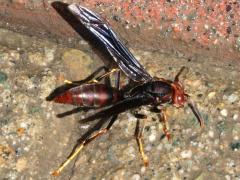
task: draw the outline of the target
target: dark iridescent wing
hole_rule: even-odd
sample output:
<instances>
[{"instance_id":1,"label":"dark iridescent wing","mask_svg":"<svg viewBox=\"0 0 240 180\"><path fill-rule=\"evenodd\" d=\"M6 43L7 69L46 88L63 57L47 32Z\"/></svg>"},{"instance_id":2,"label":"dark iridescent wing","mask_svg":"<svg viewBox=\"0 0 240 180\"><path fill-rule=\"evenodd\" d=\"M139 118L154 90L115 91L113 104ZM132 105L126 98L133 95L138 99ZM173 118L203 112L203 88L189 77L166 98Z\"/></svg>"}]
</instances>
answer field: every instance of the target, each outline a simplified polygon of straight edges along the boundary
<instances>
[{"instance_id":1,"label":"dark iridescent wing","mask_svg":"<svg viewBox=\"0 0 240 180\"><path fill-rule=\"evenodd\" d=\"M119 39L117 36L109 26L104 22L102 20L98 15L87 9L83 7L76 4L72 4L68 6L68 8L80 21L83 25L97 37L105 46L121 70L131 79L135 81L150 81L152 78L146 71L144 68L136 59L128 49Z\"/></svg>"}]
</instances>

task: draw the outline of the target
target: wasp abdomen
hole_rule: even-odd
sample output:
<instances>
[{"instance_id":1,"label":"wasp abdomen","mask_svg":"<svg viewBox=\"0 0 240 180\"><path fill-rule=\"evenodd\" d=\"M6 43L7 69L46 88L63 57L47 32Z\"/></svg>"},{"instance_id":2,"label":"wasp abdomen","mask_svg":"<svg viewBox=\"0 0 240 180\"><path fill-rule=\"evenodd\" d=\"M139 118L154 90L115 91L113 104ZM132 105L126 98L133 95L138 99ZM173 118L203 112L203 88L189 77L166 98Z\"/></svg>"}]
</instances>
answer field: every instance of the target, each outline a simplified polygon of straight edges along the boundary
<instances>
[{"instance_id":1,"label":"wasp abdomen","mask_svg":"<svg viewBox=\"0 0 240 180\"><path fill-rule=\"evenodd\" d=\"M84 84L70 89L66 91L58 96L54 98L54 102L66 104L70 104L78 106L93 107L102 107L113 103L117 101L121 98L121 93L117 89L110 87L107 86L103 84Z\"/></svg>"}]
</instances>

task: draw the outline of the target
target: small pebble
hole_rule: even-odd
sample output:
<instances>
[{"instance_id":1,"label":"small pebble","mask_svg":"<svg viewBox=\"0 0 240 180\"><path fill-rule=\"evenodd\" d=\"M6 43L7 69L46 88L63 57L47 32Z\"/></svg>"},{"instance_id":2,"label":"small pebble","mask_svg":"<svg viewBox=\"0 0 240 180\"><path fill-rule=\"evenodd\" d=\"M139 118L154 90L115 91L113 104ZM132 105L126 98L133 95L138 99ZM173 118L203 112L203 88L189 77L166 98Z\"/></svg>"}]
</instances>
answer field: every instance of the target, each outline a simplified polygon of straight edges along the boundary
<instances>
[{"instance_id":1,"label":"small pebble","mask_svg":"<svg viewBox=\"0 0 240 180\"><path fill-rule=\"evenodd\" d=\"M24 147L24 151L28 152L30 149L29 147Z\"/></svg>"},{"instance_id":2,"label":"small pebble","mask_svg":"<svg viewBox=\"0 0 240 180\"><path fill-rule=\"evenodd\" d=\"M155 133L152 133L149 137L149 141L152 142L156 140L156 136Z\"/></svg>"},{"instance_id":3,"label":"small pebble","mask_svg":"<svg viewBox=\"0 0 240 180\"><path fill-rule=\"evenodd\" d=\"M147 145L145 149L145 150L149 152L150 150L151 152L152 146L151 145Z\"/></svg>"},{"instance_id":4,"label":"small pebble","mask_svg":"<svg viewBox=\"0 0 240 180\"><path fill-rule=\"evenodd\" d=\"M239 139L239 137L238 136L234 136L233 139L233 140L238 141Z\"/></svg>"},{"instance_id":5,"label":"small pebble","mask_svg":"<svg viewBox=\"0 0 240 180\"><path fill-rule=\"evenodd\" d=\"M210 130L208 133L209 137L212 138L214 137L214 132Z\"/></svg>"},{"instance_id":6,"label":"small pebble","mask_svg":"<svg viewBox=\"0 0 240 180\"><path fill-rule=\"evenodd\" d=\"M2 83L6 81L8 77L7 76L5 73L0 71L0 83Z\"/></svg>"},{"instance_id":7,"label":"small pebble","mask_svg":"<svg viewBox=\"0 0 240 180\"><path fill-rule=\"evenodd\" d=\"M216 92L211 92L208 94L208 98L211 99L214 97L215 97Z\"/></svg>"},{"instance_id":8,"label":"small pebble","mask_svg":"<svg viewBox=\"0 0 240 180\"><path fill-rule=\"evenodd\" d=\"M25 158L21 158L17 160L16 164L16 168L18 172L22 172L23 170L27 168L27 160Z\"/></svg>"},{"instance_id":9,"label":"small pebble","mask_svg":"<svg viewBox=\"0 0 240 180\"><path fill-rule=\"evenodd\" d=\"M237 47L238 46L240 46L240 38L239 36L236 40Z\"/></svg>"},{"instance_id":10,"label":"small pebble","mask_svg":"<svg viewBox=\"0 0 240 180\"><path fill-rule=\"evenodd\" d=\"M232 94L227 98L229 99L227 99L229 103L233 103L237 101L239 98L236 94Z\"/></svg>"},{"instance_id":11,"label":"small pebble","mask_svg":"<svg viewBox=\"0 0 240 180\"><path fill-rule=\"evenodd\" d=\"M163 149L163 145L161 144L160 143L157 147L157 150L162 150Z\"/></svg>"},{"instance_id":12,"label":"small pebble","mask_svg":"<svg viewBox=\"0 0 240 180\"><path fill-rule=\"evenodd\" d=\"M127 154L129 158L130 159L134 159L136 156L136 152L134 147L130 146L131 147L126 148L124 152L123 153L123 154Z\"/></svg>"},{"instance_id":13,"label":"small pebble","mask_svg":"<svg viewBox=\"0 0 240 180\"><path fill-rule=\"evenodd\" d=\"M28 127L28 126L25 122L21 122L20 125L21 128L27 129Z\"/></svg>"},{"instance_id":14,"label":"small pebble","mask_svg":"<svg viewBox=\"0 0 240 180\"><path fill-rule=\"evenodd\" d=\"M194 81L192 82L192 86L197 87L199 87L201 85L201 81L199 80Z\"/></svg>"},{"instance_id":15,"label":"small pebble","mask_svg":"<svg viewBox=\"0 0 240 180\"><path fill-rule=\"evenodd\" d=\"M225 176L226 180L231 180L231 177L228 175Z\"/></svg>"},{"instance_id":16,"label":"small pebble","mask_svg":"<svg viewBox=\"0 0 240 180\"><path fill-rule=\"evenodd\" d=\"M239 114L234 114L233 116L233 120L237 120L239 116L237 115Z\"/></svg>"},{"instance_id":17,"label":"small pebble","mask_svg":"<svg viewBox=\"0 0 240 180\"><path fill-rule=\"evenodd\" d=\"M85 129L87 129L91 126L89 125L81 125L80 128Z\"/></svg>"},{"instance_id":18,"label":"small pebble","mask_svg":"<svg viewBox=\"0 0 240 180\"><path fill-rule=\"evenodd\" d=\"M204 27L206 30L210 28L209 27L206 23L204 26Z\"/></svg>"},{"instance_id":19,"label":"small pebble","mask_svg":"<svg viewBox=\"0 0 240 180\"><path fill-rule=\"evenodd\" d=\"M190 150L185 150L181 152L181 157L185 159L186 158L191 158L192 156L192 151Z\"/></svg>"},{"instance_id":20,"label":"small pebble","mask_svg":"<svg viewBox=\"0 0 240 180\"><path fill-rule=\"evenodd\" d=\"M138 174L134 174L131 178L131 180L140 180L141 178L142 177Z\"/></svg>"},{"instance_id":21,"label":"small pebble","mask_svg":"<svg viewBox=\"0 0 240 180\"><path fill-rule=\"evenodd\" d=\"M17 171L11 171L5 176L8 177L4 179L14 180L18 178L18 176Z\"/></svg>"},{"instance_id":22,"label":"small pebble","mask_svg":"<svg viewBox=\"0 0 240 180\"><path fill-rule=\"evenodd\" d=\"M135 122L137 118L131 113L126 113L128 120L128 121Z\"/></svg>"},{"instance_id":23,"label":"small pebble","mask_svg":"<svg viewBox=\"0 0 240 180\"><path fill-rule=\"evenodd\" d=\"M225 117L227 117L228 113L229 112L225 109L224 109L220 111L220 114Z\"/></svg>"},{"instance_id":24,"label":"small pebble","mask_svg":"<svg viewBox=\"0 0 240 180\"><path fill-rule=\"evenodd\" d=\"M46 62L44 57L40 52L32 53L34 52L29 52L28 55L29 62L33 63L33 64L41 66L45 66L46 64Z\"/></svg>"},{"instance_id":25,"label":"small pebble","mask_svg":"<svg viewBox=\"0 0 240 180\"><path fill-rule=\"evenodd\" d=\"M146 168L147 167L143 166L141 168L141 173L144 174L146 170Z\"/></svg>"}]
</instances>

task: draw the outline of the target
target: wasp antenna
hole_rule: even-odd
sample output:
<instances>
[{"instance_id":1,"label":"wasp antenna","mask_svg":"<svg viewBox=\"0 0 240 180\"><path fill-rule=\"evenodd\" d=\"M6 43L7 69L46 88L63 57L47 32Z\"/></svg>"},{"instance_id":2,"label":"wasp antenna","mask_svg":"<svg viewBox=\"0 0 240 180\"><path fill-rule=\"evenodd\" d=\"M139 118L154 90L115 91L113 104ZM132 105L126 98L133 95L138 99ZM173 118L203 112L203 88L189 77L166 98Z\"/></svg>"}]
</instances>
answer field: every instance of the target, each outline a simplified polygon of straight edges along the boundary
<instances>
[{"instance_id":1,"label":"wasp antenna","mask_svg":"<svg viewBox=\"0 0 240 180\"><path fill-rule=\"evenodd\" d=\"M188 100L188 105L191 109L193 113L197 119L199 123L202 128L204 127L204 120L201 115L198 109L196 104L191 100L190 99L189 97Z\"/></svg>"},{"instance_id":2,"label":"wasp antenna","mask_svg":"<svg viewBox=\"0 0 240 180\"><path fill-rule=\"evenodd\" d=\"M186 68L187 67L183 66L175 77L174 82L178 82L179 81L179 77Z\"/></svg>"}]
</instances>

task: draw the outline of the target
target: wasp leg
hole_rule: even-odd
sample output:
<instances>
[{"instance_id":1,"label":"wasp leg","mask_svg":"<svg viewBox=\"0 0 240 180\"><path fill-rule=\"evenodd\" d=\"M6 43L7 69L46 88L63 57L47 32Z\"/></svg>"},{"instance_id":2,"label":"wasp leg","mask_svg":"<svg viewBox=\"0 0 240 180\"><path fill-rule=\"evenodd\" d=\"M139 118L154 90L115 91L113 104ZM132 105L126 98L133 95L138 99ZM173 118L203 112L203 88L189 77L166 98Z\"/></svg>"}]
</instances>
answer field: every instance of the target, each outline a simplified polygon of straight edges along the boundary
<instances>
[{"instance_id":1,"label":"wasp leg","mask_svg":"<svg viewBox=\"0 0 240 180\"><path fill-rule=\"evenodd\" d=\"M142 141L142 137L145 125L146 117L144 117L143 121L143 125L141 129L140 126L140 121L141 120L137 119L137 122L134 136L135 136L138 146L140 154L141 154L144 164L145 167L147 167L149 163L148 157L145 155Z\"/></svg>"},{"instance_id":2,"label":"wasp leg","mask_svg":"<svg viewBox=\"0 0 240 180\"><path fill-rule=\"evenodd\" d=\"M116 115L111 117L111 120L109 124L106 128L99 130L98 132L91 136L91 134L101 128L102 124L107 120L102 119L92 128L79 139L77 145L74 147L72 152L69 157L57 170L52 173L55 176L57 176L63 169L68 163L78 155L84 146L93 140L97 137L105 133L110 129L112 125L115 121L118 115L117 113ZM84 107L78 107L71 110L57 115L57 117L61 117L59 118L75 113L84 110ZM118 90L119 88L120 76L120 72L118 70L115 79L115 86ZM110 84L110 80L109 77L106 77L105 82L106 83ZM86 110L88 110L88 107L86 107Z\"/></svg>"},{"instance_id":3,"label":"wasp leg","mask_svg":"<svg viewBox=\"0 0 240 180\"><path fill-rule=\"evenodd\" d=\"M167 128L167 124L166 111L165 109L161 109L159 114L158 115L159 119L163 126L163 131L169 142L170 138L171 140L171 135L168 130Z\"/></svg>"},{"instance_id":4,"label":"wasp leg","mask_svg":"<svg viewBox=\"0 0 240 180\"><path fill-rule=\"evenodd\" d=\"M143 105L148 105L153 102L153 98L150 96L140 95L142 96L130 97L126 98L122 100L121 100L113 105L105 108L99 109L101 110L97 112L93 114L94 113L92 113L88 115L83 118L81 118L79 122L81 123L85 123L96 120L96 119L109 117L109 114L114 115L119 114L126 111L130 109L133 109Z\"/></svg>"},{"instance_id":5,"label":"wasp leg","mask_svg":"<svg viewBox=\"0 0 240 180\"><path fill-rule=\"evenodd\" d=\"M115 75L114 87L118 89L120 89L120 71L117 71Z\"/></svg>"},{"instance_id":6,"label":"wasp leg","mask_svg":"<svg viewBox=\"0 0 240 180\"><path fill-rule=\"evenodd\" d=\"M94 82L98 82L104 78L105 78L111 75L112 73L117 72L120 70L117 68L115 68L111 70L100 76L95 79L91 80ZM90 81L89 81L90 83L92 82Z\"/></svg>"},{"instance_id":7,"label":"wasp leg","mask_svg":"<svg viewBox=\"0 0 240 180\"><path fill-rule=\"evenodd\" d=\"M171 134L168 132L167 125L166 110L167 109L159 109L155 106L154 106L149 110L152 112L157 113L159 120L162 124L163 128L163 131L168 140L172 139L171 138Z\"/></svg>"},{"instance_id":8,"label":"wasp leg","mask_svg":"<svg viewBox=\"0 0 240 180\"><path fill-rule=\"evenodd\" d=\"M77 81L73 81L65 80L63 81L67 84L74 84L79 85L85 83L86 83L92 80L102 71L104 71L106 73L108 70L106 66L102 66L100 67L96 70L90 75L86 78L82 80Z\"/></svg>"},{"instance_id":9,"label":"wasp leg","mask_svg":"<svg viewBox=\"0 0 240 180\"><path fill-rule=\"evenodd\" d=\"M85 146L96 138L108 132L117 118L117 115L113 116L112 116L110 121L106 128L101 129L99 130L89 137L88 137L83 140L78 144L75 147L72 152L67 159L67 160L62 163L57 170L56 170L51 174L54 176L59 176L59 175L62 171L74 158L78 156L79 152L80 153L84 146Z\"/></svg>"},{"instance_id":10,"label":"wasp leg","mask_svg":"<svg viewBox=\"0 0 240 180\"><path fill-rule=\"evenodd\" d=\"M88 77L86 79L78 81L73 81L65 80L63 81L67 84L75 84L79 85L83 83L97 83L104 78L109 76L113 73L117 71L119 71L119 69L115 68L109 71L107 69L105 66L103 66L99 68L93 73ZM94 78L100 71L104 70L105 72L105 73L95 78Z\"/></svg>"},{"instance_id":11,"label":"wasp leg","mask_svg":"<svg viewBox=\"0 0 240 180\"><path fill-rule=\"evenodd\" d=\"M61 113L60 113L56 115L58 118L62 118L66 116L70 115L83 111L87 111L91 109L94 109L94 107L76 107L78 108L74 108L68 111Z\"/></svg>"}]
</instances>

